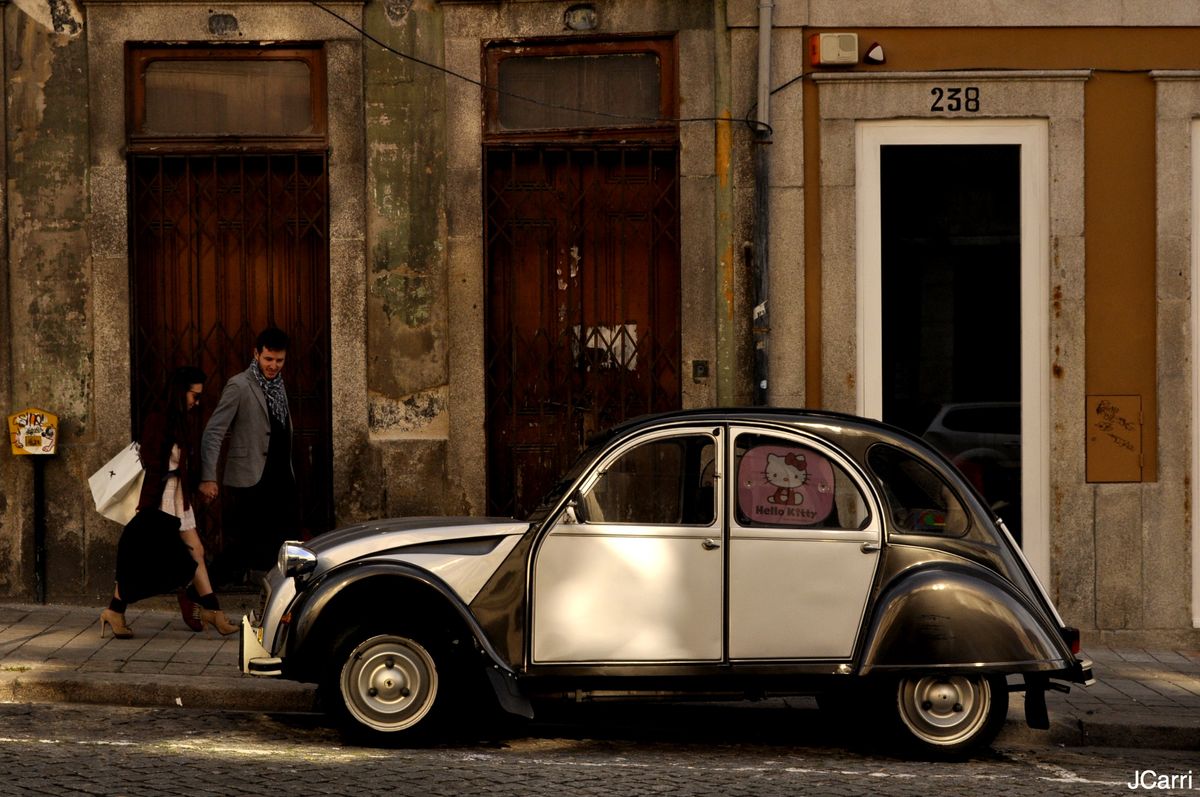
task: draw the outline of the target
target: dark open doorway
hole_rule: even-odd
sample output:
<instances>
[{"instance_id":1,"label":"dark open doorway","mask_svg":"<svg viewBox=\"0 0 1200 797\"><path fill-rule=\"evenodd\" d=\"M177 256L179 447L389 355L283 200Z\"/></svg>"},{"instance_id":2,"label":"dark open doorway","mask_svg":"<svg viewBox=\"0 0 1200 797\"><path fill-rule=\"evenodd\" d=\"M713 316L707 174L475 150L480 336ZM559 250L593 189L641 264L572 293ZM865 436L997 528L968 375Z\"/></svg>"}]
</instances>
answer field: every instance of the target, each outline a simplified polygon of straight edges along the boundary
<instances>
[{"instance_id":1,"label":"dark open doorway","mask_svg":"<svg viewBox=\"0 0 1200 797\"><path fill-rule=\"evenodd\" d=\"M930 440L964 471L1020 541L1021 531L1021 304L1020 148L1016 145L884 145L880 153L882 242L883 418Z\"/></svg>"}]
</instances>

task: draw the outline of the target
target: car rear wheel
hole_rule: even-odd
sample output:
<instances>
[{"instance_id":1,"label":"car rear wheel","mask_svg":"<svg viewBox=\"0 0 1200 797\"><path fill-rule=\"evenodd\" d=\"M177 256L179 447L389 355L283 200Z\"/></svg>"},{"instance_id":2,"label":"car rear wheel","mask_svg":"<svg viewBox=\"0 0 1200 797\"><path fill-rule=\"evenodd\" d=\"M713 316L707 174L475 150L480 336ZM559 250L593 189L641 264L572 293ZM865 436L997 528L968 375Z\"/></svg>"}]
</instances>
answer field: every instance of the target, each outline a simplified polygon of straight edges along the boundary
<instances>
[{"instance_id":1,"label":"car rear wheel","mask_svg":"<svg viewBox=\"0 0 1200 797\"><path fill-rule=\"evenodd\" d=\"M896 729L911 746L925 753L935 755L960 755L990 744L1000 730L1007 714L1008 694L1006 682L1003 676L977 674L969 675L936 674L901 678L895 683L894 704Z\"/></svg>"},{"instance_id":2,"label":"car rear wheel","mask_svg":"<svg viewBox=\"0 0 1200 797\"><path fill-rule=\"evenodd\" d=\"M407 743L426 740L435 734L439 728L453 680L446 656L439 647L428 640L400 633L364 633L349 635L331 662L325 690L332 699L334 712L352 735L368 740Z\"/></svg>"}]
</instances>

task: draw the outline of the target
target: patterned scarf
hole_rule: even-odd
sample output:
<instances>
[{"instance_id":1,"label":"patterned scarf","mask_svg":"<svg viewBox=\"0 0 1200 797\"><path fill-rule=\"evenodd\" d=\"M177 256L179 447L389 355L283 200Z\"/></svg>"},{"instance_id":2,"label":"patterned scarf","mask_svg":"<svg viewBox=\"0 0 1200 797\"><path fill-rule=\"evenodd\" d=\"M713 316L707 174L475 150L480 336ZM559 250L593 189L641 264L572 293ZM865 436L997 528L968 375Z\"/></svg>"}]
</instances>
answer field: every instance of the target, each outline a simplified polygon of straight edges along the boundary
<instances>
[{"instance_id":1,"label":"patterned scarf","mask_svg":"<svg viewBox=\"0 0 1200 797\"><path fill-rule=\"evenodd\" d=\"M284 383L281 373L271 380L266 379L259 366L257 360L252 360L250 367L253 375L266 398L270 414L276 418L280 423L286 425L288 418L288 406Z\"/></svg>"}]
</instances>

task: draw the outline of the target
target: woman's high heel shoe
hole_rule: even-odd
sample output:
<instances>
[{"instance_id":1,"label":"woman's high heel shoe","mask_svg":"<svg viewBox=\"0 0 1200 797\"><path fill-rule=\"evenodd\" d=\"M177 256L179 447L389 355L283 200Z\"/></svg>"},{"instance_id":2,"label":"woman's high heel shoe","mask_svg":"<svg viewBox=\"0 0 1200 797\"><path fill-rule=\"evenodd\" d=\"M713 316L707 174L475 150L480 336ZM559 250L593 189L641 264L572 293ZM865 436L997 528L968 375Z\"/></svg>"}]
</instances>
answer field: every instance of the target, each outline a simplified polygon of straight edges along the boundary
<instances>
[{"instance_id":1,"label":"woman's high heel shoe","mask_svg":"<svg viewBox=\"0 0 1200 797\"><path fill-rule=\"evenodd\" d=\"M124 615L109 609L104 609L100 615L100 633L102 640L105 635L105 626L110 627L115 638L122 639L128 639L133 637L133 632L125 623Z\"/></svg>"},{"instance_id":2,"label":"woman's high heel shoe","mask_svg":"<svg viewBox=\"0 0 1200 797\"><path fill-rule=\"evenodd\" d=\"M216 610L200 609L200 618L202 622L212 626L222 635L230 635L238 630L238 626L230 622L221 610Z\"/></svg>"},{"instance_id":3,"label":"woman's high heel shoe","mask_svg":"<svg viewBox=\"0 0 1200 797\"><path fill-rule=\"evenodd\" d=\"M193 632L199 632L203 630L203 623L201 619L201 607L190 598L184 589L177 590L177 597L183 621Z\"/></svg>"}]
</instances>

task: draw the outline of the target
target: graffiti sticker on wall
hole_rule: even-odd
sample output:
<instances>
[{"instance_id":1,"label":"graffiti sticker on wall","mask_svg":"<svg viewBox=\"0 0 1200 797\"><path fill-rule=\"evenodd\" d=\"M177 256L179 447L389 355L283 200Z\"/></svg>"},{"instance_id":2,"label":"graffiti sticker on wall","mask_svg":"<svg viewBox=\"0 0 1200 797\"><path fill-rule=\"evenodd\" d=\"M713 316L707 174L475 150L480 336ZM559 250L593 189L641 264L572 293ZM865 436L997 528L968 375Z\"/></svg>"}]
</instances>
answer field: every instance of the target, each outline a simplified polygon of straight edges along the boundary
<instances>
[{"instance_id":1,"label":"graffiti sticker on wall","mask_svg":"<svg viewBox=\"0 0 1200 797\"><path fill-rule=\"evenodd\" d=\"M623 368L633 371L637 371L638 336L636 324L624 324L616 326L603 326L581 327L577 325L573 328L572 355L578 363L582 356L587 358L586 366L595 365L600 368Z\"/></svg>"},{"instance_id":2,"label":"graffiti sticker on wall","mask_svg":"<svg viewBox=\"0 0 1200 797\"><path fill-rule=\"evenodd\" d=\"M8 425L13 455L50 455L55 453L57 440L58 416L39 409L30 408L8 417Z\"/></svg>"},{"instance_id":3,"label":"graffiti sticker on wall","mask_svg":"<svg viewBox=\"0 0 1200 797\"><path fill-rule=\"evenodd\" d=\"M749 450L742 458L738 470L738 498L741 515L754 522L775 525L815 525L824 522L831 515L834 499L834 471L828 459L809 448L780 446L759 446Z\"/></svg>"}]
</instances>

